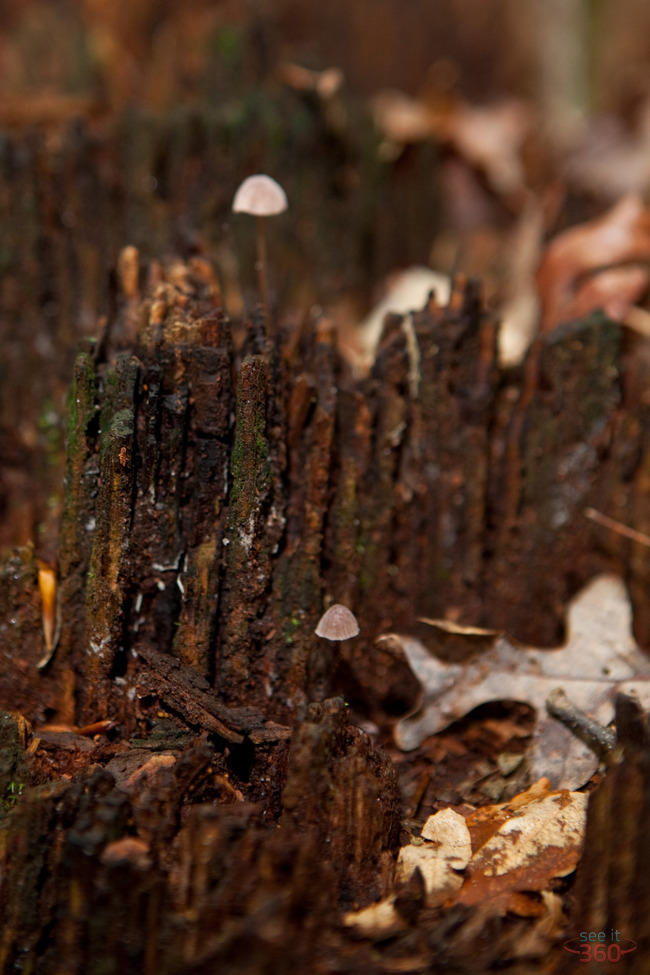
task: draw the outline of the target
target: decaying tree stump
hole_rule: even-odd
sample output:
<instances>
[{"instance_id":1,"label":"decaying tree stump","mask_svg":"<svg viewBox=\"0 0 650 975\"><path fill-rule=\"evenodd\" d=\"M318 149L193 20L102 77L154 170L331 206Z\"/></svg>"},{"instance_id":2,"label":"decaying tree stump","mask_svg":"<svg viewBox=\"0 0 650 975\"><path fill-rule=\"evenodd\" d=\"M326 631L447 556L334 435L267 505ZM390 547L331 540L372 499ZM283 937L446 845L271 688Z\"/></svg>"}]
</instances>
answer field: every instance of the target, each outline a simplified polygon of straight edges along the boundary
<instances>
[{"instance_id":1,"label":"decaying tree stump","mask_svg":"<svg viewBox=\"0 0 650 975\"><path fill-rule=\"evenodd\" d=\"M134 750L104 769L93 765L73 783L63 779L29 791L2 831L2 867L0 896L5 907L0 962L2 971L120 972L197 972L221 966L238 971L295 971L313 964L313 945L322 937L333 939L338 917L335 905L381 894L399 832L398 798L395 775L388 760L374 753L363 733L350 726L341 701L311 706L297 728L285 763L283 811L277 826L269 815L274 798L258 804L233 801L235 789L214 772L223 760L206 741L185 746L174 765L155 764L156 752L148 741L149 776L132 777ZM21 732L7 717L1 730L5 749ZM215 780L231 791L223 807L215 804ZM181 816L181 808L191 794L195 797Z\"/></svg>"},{"instance_id":2,"label":"decaying tree stump","mask_svg":"<svg viewBox=\"0 0 650 975\"><path fill-rule=\"evenodd\" d=\"M205 101L162 114L134 108L101 125L75 117L51 131L0 130L0 221L3 231L0 253L0 449L4 461L0 470L1 545L36 536L47 558L54 555L50 521L61 480L60 410L75 347L81 338L96 335L98 319L112 315L117 300L115 266L121 249L130 242L149 258L171 253L216 255L229 314L240 316L243 294L253 304L255 292L254 238L244 220L231 217L233 193L245 175L255 170L274 173L290 195L290 217L275 222L271 235L273 264L284 271L272 280L281 305L298 304L306 308L326 294L363 293L400 262L417 262L428 249L433 229L431 210L422 206L422 186L431 197L435 150L431 144L412 148L407 159L388 165L375 150L380 138L367 108L346 102L341 125L333 126L320 101L276 85L262 89L239 76L219 94L206 88ZM382 206L375 205L380 186Z\"/></svg>"},{"instance_id":3,"label":"decaying tree stump","mask_svg":"<svg viewBox=\"0 0 650 975\"><path fill-rule=\"evenodd\" d=\"M646 971L650 937L648 922L650 903L650 843L645 825L650 813L650 725L647 713L643 714L633 699L619 694L616 712L618 746L614 753L608 773L590 799L584 853L578 872L570 927L566 936L578 940L580 932L605 932L605 946L616 944L624 954L615 950L608 960L593 958L589 966L598 974L610 971L614 962L620 960L629 972L640 975ZM562 973L574 970L576 955L564 951ZM577 948L574 940L570 947Z\"/></svg>"},{"instance_id":4,"label":"decaying tree stump","mask_svg":"<svg viewBox=\"0 0 650 975\"><path fill-rule=\"evenodd\" d=\"M0 939L1 970L82 973L124 971L177 972L390 971L390 962L340 929L340 909L372 901L388 888L399 831L399 795L392 765L349 720L338 693L375 718L398 711L413 690L401 685L373 639L386 629L413 628L417 617L455 612L463 621L505 626L518 637L555 642L569 595L600 568L625 571L635 602L638 636L648 642L646 554L583 517L587 505L648 531L648 409L622 381L621 329L598 317L542 338L532 351L521 384L496 369L494 327L482 311L477 286L456 287L447 309L431 303L410 322L389 318L371 375L356 381L339 355L328 321L272 344L257 320L237 344L223 315L213 270L202 260L141 268L134 250L122 256L120 301L99 342L89 343L77 358L69 400L65 501L59 549L59 639L52 661L38 669L43 654L33 554L19 551L3 567L0 705L23 713L37 728L53 718L68 729L33 731L15 716L3 718L0 768L6 811L0 837L0 898L6 918ZM463 912L436 922L460 971L481 971L498 958L498 944L480 954ZM332 600L350 605L362 626L359 641L334 651L313 634L319 615ZM437 954L417 924L417 896L408 896L413 942L430 962ZM110 741L88 738L102 720L118 725Z\"/></svg>"}]
</instances>

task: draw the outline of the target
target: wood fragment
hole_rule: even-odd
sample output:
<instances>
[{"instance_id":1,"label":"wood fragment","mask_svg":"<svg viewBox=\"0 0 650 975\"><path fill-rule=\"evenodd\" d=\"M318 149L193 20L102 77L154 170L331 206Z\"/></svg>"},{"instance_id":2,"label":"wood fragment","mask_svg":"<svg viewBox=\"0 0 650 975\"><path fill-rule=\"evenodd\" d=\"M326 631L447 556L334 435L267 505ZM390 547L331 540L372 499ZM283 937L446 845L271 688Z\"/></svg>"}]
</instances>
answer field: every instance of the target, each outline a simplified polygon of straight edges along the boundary
<instances>
[{"instance_id":1,"label":"wood fragment","mask_svg":"<svg viewBox=\"0 0 650 975\"><path fill-rule=\"evenodd\" d=\"M562 688L555 688L548 696L546 702L547 711L550 715L563 723L569 730L592 748L598 755L602 757L609 753L616 743L616 737L615 733L595 721L577 707L571 702Z\"/></svg>"},{"instance_id":2,"label":"wood fragment","mask_svg":"<svg viewBox=\"0 0 650 975\"><path fill-rule=\"evenodd\" d=\"M642 532L636 530L590 507L585 509L584 515L591 520L623 536L639 543L650 548L650 536Z\"/></svg>"}]
</instances>

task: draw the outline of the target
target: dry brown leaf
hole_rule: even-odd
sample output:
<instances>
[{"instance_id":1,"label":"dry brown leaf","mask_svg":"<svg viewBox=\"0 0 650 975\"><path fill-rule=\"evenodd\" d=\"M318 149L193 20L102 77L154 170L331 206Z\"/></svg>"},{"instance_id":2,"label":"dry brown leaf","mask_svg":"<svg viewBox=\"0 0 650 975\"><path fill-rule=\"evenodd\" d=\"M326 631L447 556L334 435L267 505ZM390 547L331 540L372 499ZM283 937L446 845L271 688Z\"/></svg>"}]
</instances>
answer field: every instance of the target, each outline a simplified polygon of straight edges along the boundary
<instances>
[{"instance_id":1,"label":"dry brown leaf","mask_svg":"<svg viewBox=\"0 0 650 975\"><path fill-rule=\"evenodd\" d=\"M513 892L526 891L541 891L547 888L552 879L566 875L574 870L580 857L584 835L588 797L582 793L563 790L532 801L519 809L517 814L508 819L474 854L468 866L467 877L458 898L460 902L470 905L490 901L490 906L507 910Z\"/></svg>"},{"instance_id":2,"label":"dry brown leaf","mask_svg":"<svg viewBox=\"0 0 650 975\"><path fill-rule=\"evenodd\" d=\"M601 309L613 320L621 321L626 318L629 311L646 290L650 279L647 268L631 266L611 268L601 271L587 278L577 290L572 303L571 318L581 318L596 309Z\"/></svg>"},{"instance_id":3,"label":"dry brown leaf","mask_svg":"<svg viewBox=\"0 0 650 975\"><path fill-rule=\"evenodd\" d=\"M648 162L650 151L650 100L646 99L639 111L634 132L630 132L622 120L613 117L594 120L576 148L567 159L566 174L570 182L581 190L606 199L615 200L628 193L646 194L650 188L650 167Z\"/></svg>"},{"instance_id":4,"label":"dry brown leaf","mask_svg":"<svg viewBox=\"0 0 650 975\"><path fill-rule=\"evenodd\" d=\"M431 104L394 89L382 90L374 99L371 106L376 126L391 146L399 147L429 139L435 139L448 145L473 168L483 173L489 185L498 196L510 200L520 196L525 188L525 176L522 158L523 145L533 126L533 114L530 107L520 100L508 99L490 105L472 106L459 99L447 100L440 104Z\"/></svg>"},{"instance_id":5,"label":"dry brown leaf","mask_svg":"<svg viewBox=\"0 0 650 975\"><path fill-rule=\"evenodd\" d=\"M650 258L650 213L637 195L628 195L600 218L567 230L552 241L544 254L537 276L537 283L542 303L542 331L551 331L560 324L582 316L600 307L612 318L622 319L647 288L650 277L646 266ZM628 266L635 262L645 266L641 267Z\"/></svg>"},{"instance_id":6,"label":"dry brown leaf","mask_svg":"<svg viewBox=\"0 0 650 975\"><path fill-rule=\"evenodd\" d=\"M486 843L506 821L530 803L543 798L550 793L550 783L547 778L543 778L534 783L530 787L507 802L494 805L482 806L470 813L467 817L466 822L471 838L472 850L476 851Z\"/></svg>"},{"instance_id":7,"label":"dry brown leaf","mask_svg":"<svg viewBox=\"0 0 650 975\"><path fill-rule=\"evenodd\" d=\"M594 753L562 725L546 714L545 704L549 693L557 687L563 688L573 703L603 725L613 720L615 695L619 691L636 694L646 708L650 706L650 662L637 646L633 638L631 606L623 583L615 576L599 576L577 595L568 610L568 639L564 647L552 650L519 647L505 635L496 637L486 652L475 655L466 664L448 664L436 657L418 640L404 636L390 635L405 655L410 667L422 685L422 699L419 707L397 723L394 734L397 746L406 751L416 748L426 739L481 704L493 701L513 700L529 703L538 711L529 763L534 777L547 776L554 787L574 789L584 784L597 768L598 760ZM468 635L463 639L485 641L485 637Z\"/></svg>"},{"instance_id":8,"label":"dry brown leaf","mask_svg":"<svg viewBox=\"0 0 650 975\"><path fill-rule=\"evenodd\" d=\"M420 617L419 621L427 624L433 626L438 629L451 634L474 637L494 637L499 636L501 631L471 626L462 625L450 620L438 619L433 619L425 617Z\"/></svg>"},{"instance_id":9,"label":"dry brown leaf","mask_svg":"<svg viewBox=\"0 0 650 975\"><path fill-rule=\"evenodd\" d=\"M468 862L472 852L470 836L467 827L465 817L451 809L447 808L429 816L421 831L421 838L436 844L438 849L447 859L454 869L464 869Z\"/></svg>"},{"instance_id":10,"label":"dry brown leaf","mask_svg":"<svg viewBox=\"0 0 650 975\"><path fill-rule=\"evenodd\" d=\"M422 830L421 838L401 847L394 880L398 888L411 880L417 868L422 876L428 908L457 902L473 905L485 902L490 911L512 911L524 917L540 917L553 931L561 924L561 900L547 889L550 882L573 871L581 854L586 818L587 795L566 790L550 792L547 779L541 781L506 803L473 811L466 818L449 807L430 816ZM355 928L359 935L378 940L391 936L404 927L395 893L368 907L344 914L344 925Z\"/></svg>"},{"instance_id":11,"label":"dry brown leaf","mask_svg":"<svg viewBox=\"0 0 650 975\"><path fill-rule=\"evenodd\" d=\"M531 108L522 102L513 99L482 106L472 106L460 103L445 118L443 131L447 139L459 154L474 167L484 173L492 189L501 197L513 198L525 189L525 175L522 160L522 147L533 123Z\"/></svg>"}]
</instances>

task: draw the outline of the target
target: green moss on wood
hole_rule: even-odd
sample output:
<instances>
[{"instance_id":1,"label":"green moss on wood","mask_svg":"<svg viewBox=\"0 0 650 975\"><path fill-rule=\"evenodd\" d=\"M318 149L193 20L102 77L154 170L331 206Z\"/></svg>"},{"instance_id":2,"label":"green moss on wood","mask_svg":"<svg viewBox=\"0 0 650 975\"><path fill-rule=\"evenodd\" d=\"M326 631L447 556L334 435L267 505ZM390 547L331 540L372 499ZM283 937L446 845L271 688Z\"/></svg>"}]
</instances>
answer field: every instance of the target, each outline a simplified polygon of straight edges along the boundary
<instances>
[{"instance_id":1,"label":"green moss on wood","mask_svg":"<svg viewBox=\"0 0 650 975\"><path fill-rule=\"evenodd\" d=\"M104 383L104 396L101 409L99 443L100 473L95 508L96 524L89 569L86 579L86 641L90 656L89 673L97 675L109 672L121 639L124 596L121 578L129 578L129 544L132 515L134 474L135 418L134 410L139 364L135 357L122 355L108 371ZM89 683L97 694L92 677Z\"/></svg>"}]
</instances>

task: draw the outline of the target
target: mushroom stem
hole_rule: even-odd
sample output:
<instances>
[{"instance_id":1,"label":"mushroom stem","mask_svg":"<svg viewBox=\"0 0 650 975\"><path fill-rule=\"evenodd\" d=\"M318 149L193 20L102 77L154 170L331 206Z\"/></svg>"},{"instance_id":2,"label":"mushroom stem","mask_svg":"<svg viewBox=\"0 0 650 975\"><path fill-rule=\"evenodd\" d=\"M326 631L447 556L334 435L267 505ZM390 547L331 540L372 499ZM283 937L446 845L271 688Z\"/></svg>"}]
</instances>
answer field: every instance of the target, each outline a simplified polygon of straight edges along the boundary
<instances>
[{"instance_id":1,"label":"mushroom stem","mask_svg":"<svg viewBox=\"0 0 650 975\"><path fill-rule=\"evenodd\" d=\"M257 231L257 258L256 267L258 278L258 283L264 319L269 333L271 330L271 323L268 292L266 244L264 224L264 219L261 215L256 217Z\"/></svg>"}]
</instances>

